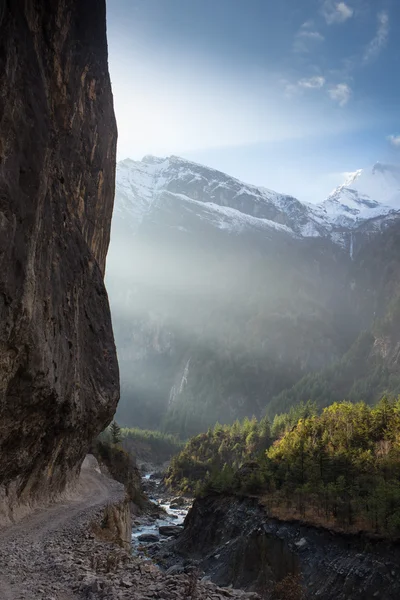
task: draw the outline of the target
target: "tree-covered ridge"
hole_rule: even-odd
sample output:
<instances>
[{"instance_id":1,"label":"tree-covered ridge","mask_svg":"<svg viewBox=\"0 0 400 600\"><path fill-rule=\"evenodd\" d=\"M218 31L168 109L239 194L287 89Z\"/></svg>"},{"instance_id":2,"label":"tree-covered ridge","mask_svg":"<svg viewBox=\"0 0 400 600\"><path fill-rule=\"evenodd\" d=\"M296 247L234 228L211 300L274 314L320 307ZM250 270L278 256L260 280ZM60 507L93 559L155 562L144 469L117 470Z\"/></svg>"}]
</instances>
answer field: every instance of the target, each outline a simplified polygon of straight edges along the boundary
<instances>
[{"instance_id":1,"label":"tree-covered ridge","mask_svg":"<svg viewBox=\"0 0 400 600\"><path fill-rule=\"evenodd\" d=\"M120 433L121 441L123 446L128 452L139 460L155 464L160 464L167 461L178 452L182 449L182 443L176 437L170 434L166 434L159 431L151 430L147 430L136 428L121 428Z\"/></svg>"},{"instance_id":2,"label":"tree-covered ridge","mask_svg":"<svg viewBox=\"0 0 400 600\"><path fill-rule=\"evenodd\" d=\"M288 413L277 415L271 425L267 417L260 420L246 418L242 421L237 420L231 425L222 425L218 423L206 432L191 438L185 445L179 454L172 459L167 475L166 481L168 485L183 492L199 492L210 482L210 486L217 486L217 479L221 476L223 486L229 472L233 478L233 473L247 463L261 457L274 440L293 427L301 419L317 413L316 405L310 402L305 402L291 408Z\"/></svg>"},{"instance_id":3,"label":"tree-covered ridge","mask_svg":"<svg viewBox=\"0 0 400 600\"><path fill-rule=\"evenodd\" d=\"M267 417L258 422L254 416L252 419L245 418L242 422L236 421L231 425L222 425L218 423L207 431L190 439L179 454L172 459L171 464L166 476L166 483L173 488L178 489L184 493L200 493L205 483L209 481L215 481L220 473L226 474L228 470L232 474L237 469L241 467L244 462L255 459L268 448L271 443L271 429Z\"/></svg>"},{"instance_id":4,"label":"tree-covered ridge","mask_svg":"<svg viewBox=\"0 0 400 600\"><path fill-rule=\"evenodd\" d=\"M184 490L196 489L199 494L212 492L255 493L262 497L270 515L285 518L297 518L350 531L362 529L396 537L400 535L400 399L383 398L374 409L363 403L353 404L349 402L334 403L317 415L311 403L301 406L302 414L310 413L291 425L296 413L278 416L270 429L266 419L259 423L255 419L230 427L221 427L192 439L172 462L167 482Z\"/></svg>"},{"instance_id":5,"label":"tree-covered ridge","mask_svg":"<svg viewBox=\"0 0 400 600\"><path fill-rule=\"evenodd\" d=\"M336 403L324 409L321 415L301 420L268 450L264 466L266 501L272 511L278 514L283 507L292 514L303 518L310 516L322 522L331 522L344 528L362 528L396 535L400 535L400 400L390 400L384 397L374 409L362 403L354 404L348 402Z\"/></svg>"}]
</instances>

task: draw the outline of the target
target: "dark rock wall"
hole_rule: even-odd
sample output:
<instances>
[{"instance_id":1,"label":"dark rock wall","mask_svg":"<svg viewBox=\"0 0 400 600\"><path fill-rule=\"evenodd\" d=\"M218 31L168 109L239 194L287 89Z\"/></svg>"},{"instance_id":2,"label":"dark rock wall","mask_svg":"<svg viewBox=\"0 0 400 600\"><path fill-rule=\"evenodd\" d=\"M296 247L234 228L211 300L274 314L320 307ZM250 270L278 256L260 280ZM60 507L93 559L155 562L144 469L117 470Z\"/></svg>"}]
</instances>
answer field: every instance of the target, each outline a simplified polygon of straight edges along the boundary
<instances>
[{"instance_id":1,"label":"dark rock wall","mask_svg":"<svg viewBox=\"0 0 400 600\"><path fill-rule=\"evenodd\" d=\"M117 135L107 60L105 0L0 0L0 456L0 513L58 494L77 472L90 440L111 420L119 397L119 376L107 295L103 281L113 205Z\"/></svg>"},{"instance_id":2,"label":"dark rock wall","mask_svg":"<svg viewBox=\"0 0 400 600\"><path fill-rule=\"evenodd\" d=\"M184 533L175 541L171 542L168 549L178 557L198 561L199 566L216 584L259 591L265 600L272 598L276 583L290 576L298 577L302 584L305 599L317 597L326 600L373 600L377 598L396 600L400 597L400 548L398 543L392 543L363 535L347 535L294 522L284 522L269 518L256 498L239 498L232 496L209 496L195 501L185 520Z\"/></svg>"}]
</instances>

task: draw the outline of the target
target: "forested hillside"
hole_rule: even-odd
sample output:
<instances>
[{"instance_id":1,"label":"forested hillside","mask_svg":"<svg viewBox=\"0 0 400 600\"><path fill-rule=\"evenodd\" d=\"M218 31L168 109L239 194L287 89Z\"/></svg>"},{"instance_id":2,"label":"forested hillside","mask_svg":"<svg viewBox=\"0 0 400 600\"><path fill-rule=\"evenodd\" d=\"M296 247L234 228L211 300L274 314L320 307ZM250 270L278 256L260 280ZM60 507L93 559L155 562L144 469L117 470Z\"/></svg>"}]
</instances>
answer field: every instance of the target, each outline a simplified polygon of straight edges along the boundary
<instances>
[{"instance_id":1,"label":"forested hillside","mask_svg":"<svg viewBox=\"0 0 400 600\"><path fill-rule=\"evenodd\" d=\"M213 431L193 439L173 461L168 474L168 483L184 491L195 490L197 494L214 493L250 493L262 496L270 515L282 518L295 518L352 531L362 529L396 537L400 536L400 400L384 397L374 409L363 403L334 403L317 416L312 405L302 405L301 410L305 416L292 425L295 412L277 418L270 429L266 418L259 423L255 420L224 427L218 426Z\"/></svg>"}]
</instances>

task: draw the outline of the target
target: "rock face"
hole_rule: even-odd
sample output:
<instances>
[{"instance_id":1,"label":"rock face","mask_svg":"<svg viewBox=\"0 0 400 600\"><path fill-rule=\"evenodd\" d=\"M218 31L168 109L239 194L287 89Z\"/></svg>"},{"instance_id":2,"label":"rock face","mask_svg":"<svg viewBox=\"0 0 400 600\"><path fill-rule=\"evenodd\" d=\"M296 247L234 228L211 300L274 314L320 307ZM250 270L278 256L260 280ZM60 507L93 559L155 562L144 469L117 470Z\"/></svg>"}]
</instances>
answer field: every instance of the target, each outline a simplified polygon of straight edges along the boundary
<instances>
[{"instance_id":1,"label":"rock face","mask_svg":"<svg viewBox=\"0 0 400 600\"><path fill-rule=\"evenodd\" d=\"M297 577L301 582L305 598L319 597L325 600L362 600L378 598L393 599L400 597L399 549L397 545L360 535L341 535L322 528L311 527L294 522L281 522L269 518L255 498L244 498L217 496L212 496L196 500L186 519L184 533L168 548L186 559L198 559L201 567L217 585L240 587L249 590L256 590L265 598L271 598L271 593L277 582L282 582L289 576Z\"/></svg>"},{"instance_id":2,"label":"rock face","mask_svg":"<svg viewBox=\"0 0 400 600\"><path fill-rule=\"evenodd\" d=\"M100 467L102 471L107 473L114 479L124 485L128 499L138 507L142 507L144 500L144 494L142 486L142 480L140 472L134 460L130 454L119 447L96 440L93 445L91 450L100 463Z\"/></svg>"},{"instance_id":3,"label":"rock face","mask_svg":"<svg viewBox=\"0 0 400 600\"><path fill-rule=\"evenodd\" d=\"M34 0L28 3L17 0L0 5L0 447L0 514L15 508L48 498L60 492L78 472L89 442L112 418L119 396L119 377L107 295L103 281L113 205L117 133L108 71L105 10L105 0Z\"/></svg>"},{"instance_id":4,"label":"rock face","mask_svg":"<svg viewBox=\"0 0 400 600\"><path fill-rule=\"evenodd\" d=\"M109 504L105 507L103 517L99 527L97 524L93 526L93 530L98 538L103 540L112 542L120 546L128 551L131 549L131 544L132 526L129 499L127 496L122 502Z\"/></svg>"}]
</instances>

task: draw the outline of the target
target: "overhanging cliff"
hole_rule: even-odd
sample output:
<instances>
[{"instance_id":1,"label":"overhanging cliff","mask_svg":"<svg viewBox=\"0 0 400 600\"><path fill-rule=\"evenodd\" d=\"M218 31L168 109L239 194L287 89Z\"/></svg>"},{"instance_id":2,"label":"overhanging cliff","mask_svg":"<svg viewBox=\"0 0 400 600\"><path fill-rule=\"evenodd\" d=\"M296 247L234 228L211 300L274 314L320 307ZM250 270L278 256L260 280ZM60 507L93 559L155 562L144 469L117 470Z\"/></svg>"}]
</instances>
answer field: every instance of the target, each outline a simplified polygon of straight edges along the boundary
<instances>
[{"instance_id":1,"label":"overhanging cliff","mask_svg":"<svg viewBox=\"0 0 400 600\"><path fill-rule=\"evenodd\" d=\"M103 281L113 205L117 134L107 60L105 0L1 0L0 8L0 514L12 516L17 507L50 498L64 489L77 473L90 441L112 418L119 396L119 376L107 295Z\"/></svg>"}]
</instances>

